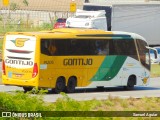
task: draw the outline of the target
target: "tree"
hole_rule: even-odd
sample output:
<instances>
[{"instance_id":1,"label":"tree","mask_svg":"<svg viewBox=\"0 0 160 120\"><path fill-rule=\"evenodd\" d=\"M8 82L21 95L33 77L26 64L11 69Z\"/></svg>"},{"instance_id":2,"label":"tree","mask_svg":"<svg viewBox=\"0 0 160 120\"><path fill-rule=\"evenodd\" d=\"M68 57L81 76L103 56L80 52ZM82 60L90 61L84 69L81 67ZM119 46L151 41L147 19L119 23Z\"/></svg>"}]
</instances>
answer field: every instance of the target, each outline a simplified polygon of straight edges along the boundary
<instances>
[{"instance_id":1,"label":"tree","mask_svg":"<svg viewBox=\"0 0 160 120\"><path fill-rule=\"evenodd\" d=\"M28 4L30 3L26 0L23 0L23 4L26 6L30 5Z\"/></svg>"}]
</instances>

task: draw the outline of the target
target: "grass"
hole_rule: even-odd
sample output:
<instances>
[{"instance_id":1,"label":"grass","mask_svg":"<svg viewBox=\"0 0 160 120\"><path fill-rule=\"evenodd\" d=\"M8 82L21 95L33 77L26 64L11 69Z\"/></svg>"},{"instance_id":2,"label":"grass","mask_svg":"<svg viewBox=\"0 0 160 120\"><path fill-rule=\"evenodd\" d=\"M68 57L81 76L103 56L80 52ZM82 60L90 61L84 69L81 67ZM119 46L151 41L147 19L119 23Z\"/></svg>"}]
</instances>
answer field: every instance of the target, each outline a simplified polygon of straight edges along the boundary
<instances>
[{"instance_id":1,"label":"grass","mask_svg":"<svg viewBox=\"0 0 160 120\"><path fill-rule=\"evenodd\" d=\"M0 39L0 50L2 50L3 40L4 39Z\"/></svg>"},{"instance_id":2,"label":"grass","mask_svg":"<svg viewBox=\"0 0 160 120\"><path fill-rule=\"evenodd\" d=\"M53 29L52 25L49 23L43 23L41 26L37 27L26 27L28 26L24 24L18 25L20 26L16 25L7 24L5 28L3 26L1 22L0 25L1 26L0 29L0 34L1 36L5 35L6 32L23 32L21 31L26 32L30 31L29 32L35 31L48 30Z\"/></svg>"},{"instance_id":3,"label":"grass","mask_svg":"<svg viewBox=\"0 0 160 120\"><path fill-rule=\"evenodd\" d=\"M77 101L70 98L65 94L63 93L60 94L64 97L58 99L55 103L47 103L43 101L43 97L42 95L36 96L32 96L29 94L25 94L21 92L19 92L14 94L4 93L0 93L0 110L5 111L53 111L58 114L57 110L58 111L62 111L60 116L67 116L66 113L70 116L74 116L76 114L76 116L86 115L88 113L89 116L95 114L99 116L93 119L100 120L107 119L100 117L100 116L107 113L101 111L132 111L160 111L160 98L147 98L147 97L140 99L131 98L127 99L123 99L117 98L119 97L114 98L110 95L107 100L97 100L81 101ZM74 117L73 120L81 119L85 118L81 118ZM144 119L142 118L129 118L132 119ZM118 112L113 115L113 116L117 117L115 116L119 113ZM113 118L116 119L124 119L126 118ZM55 118L58 119L63 119L65 118L60 118ZM72 112L75 113L75 114L72 114ZM67 119L72 119L70 118L66 118ZM83 112L79 111L84 111L84 114ZM85 119L89 119L90 118L86 118ZM66 111L71 111L69 112Z\"/></svg>"},{"instance_id":4,"label":"grass","mask_svg":"<svg viewBox=\"0 0 160 120\"><path fill-rule=\"evenodd\" d=\"M151 69L151 77L160 77L160 64L152 64Z\"/></svg>"}]
</instances>

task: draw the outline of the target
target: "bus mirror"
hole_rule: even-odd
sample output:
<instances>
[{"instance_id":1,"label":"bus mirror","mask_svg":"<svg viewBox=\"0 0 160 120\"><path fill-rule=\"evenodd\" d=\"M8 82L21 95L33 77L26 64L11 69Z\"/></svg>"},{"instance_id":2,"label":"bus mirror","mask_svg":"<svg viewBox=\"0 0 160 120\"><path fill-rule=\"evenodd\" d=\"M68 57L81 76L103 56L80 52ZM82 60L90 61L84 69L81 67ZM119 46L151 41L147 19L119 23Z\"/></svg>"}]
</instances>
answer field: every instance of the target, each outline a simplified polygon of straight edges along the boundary
<instances>
[{"instance_id":1,"label":"bus mirror","mask_svg":"<svg viewBox=\"0 0 160 120\"><path fill-rule=\"evenodd\" d=\"M160 61L160 59L158 57L158 53L157 49L147 46L146 47L147 49L152 50L154 54L154 58L156 58L153 60L157 62Z\"/></svg>"},{"instance_id":2,"label":"bus mirror","mask_svg":"<svg viewBox=\"0 0 160 120\"><path fill-rule=\"evenodd\" d=\"M155 59L157 59L158 58L157 51L154 51Z\"/></svg>"}]
</instances>

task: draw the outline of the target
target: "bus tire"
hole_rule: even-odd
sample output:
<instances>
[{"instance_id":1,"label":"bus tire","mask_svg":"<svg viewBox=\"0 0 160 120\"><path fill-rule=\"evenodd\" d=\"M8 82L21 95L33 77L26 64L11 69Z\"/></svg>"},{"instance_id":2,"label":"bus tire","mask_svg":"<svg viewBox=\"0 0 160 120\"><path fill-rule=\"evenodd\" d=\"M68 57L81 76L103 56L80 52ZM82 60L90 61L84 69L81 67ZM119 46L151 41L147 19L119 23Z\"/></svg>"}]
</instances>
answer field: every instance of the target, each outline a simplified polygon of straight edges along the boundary
<instances>
[{"instance_id":1,"label":"bus tire","mask_svg":"<svg viewBox=\"0 0 160 120\"><path fill-rule=\"evenodd\" d=\"M59 93L64 91L65 89L65 78L63 77L59 77L56 82L56 85L54 89L53 90L54 92L58 94Z\"/></svg>"},{"instance_id":2,"label":"bus tire","mask_svg":"<svg viewBox=\"0 0 160 120\"><path fill-rule=\"evenodd\" d=\"M23 87L25 93L32 90L34 88L32 87Z\"/></svg>"},{"instance_id":3,"label":"bus tire","mask_svg":"<svg viewBox=\"0 0 160 120\"><path fill-rule=\"evenodd\" d=\"M127 90L133 90L134 89L134 85L136 85L136 76L130 76L128 79L127 86L124 86L124 89Z\"/></svg>"},{"instance_id":4,"label":"bus tire","mask_svg":"<svg viewBox=\"0 0 160 120\"><path fill-rule=\"evenodd\" d=\"M76 77L70 77L67 84L66 88L66 92L69 93L74 93L75 92L75 88L77 85L77 81Z\"/></svg>"}]
</instances>

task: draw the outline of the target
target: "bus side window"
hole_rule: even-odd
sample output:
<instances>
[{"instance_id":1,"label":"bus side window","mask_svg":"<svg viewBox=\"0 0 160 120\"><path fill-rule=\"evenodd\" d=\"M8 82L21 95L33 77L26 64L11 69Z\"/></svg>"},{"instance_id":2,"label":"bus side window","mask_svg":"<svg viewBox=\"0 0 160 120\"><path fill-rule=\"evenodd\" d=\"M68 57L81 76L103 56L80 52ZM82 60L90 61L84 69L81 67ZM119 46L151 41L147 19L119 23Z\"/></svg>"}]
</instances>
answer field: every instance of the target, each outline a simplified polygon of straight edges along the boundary
<instances>
[{"instance_id":1,"label":"bus side window","mask_svg":"<svg viewBox=\"0 0 160 120\"><path fill-rule=\"evenodd\" d=\"M90 41L88 40L83 41L85 42L81 41L81 49L82 53L80 54L89 55L91 54L90 47Z\"/></svg>"},{"instance_id":2,"label":"bus side window","mask_svg":"<svg viewBox=\"0 0 160 120\"><path fill-rule=\"evenodd\" d=\"M50 53L48 49L48 44L49 46L48 40L41 40L41 53L46 55L50 55Z\"/></svg>"},{"instance_id":3,"label":"bus side window","mask_svg":"<svg viewBox=\"0 0 160 120\"><path fill-rule=\"evenodd\" d=\"M109 55L109 41L107 40L97 40L95 43L96 49L96 53L99 55Z\"/></svg>"},{"instance_id":4,"label":"bus side window","mask_svg":"<svg viewBox=\"0 0 160 120\"><path fill-rule=\"evenodd\" d=\"M95 40L89 40L90 45L89 46L89 51L90 55L96 55L97 53L97 49L95 44Z\"/></svg>"},{"instance_id":5,"label":"bus side window","mask_svg":"<svg viewBox=\"0 0 160 120\"><path fill-rule=\"evenodd\" d=\"M48 50L50 54L51 56L52 54L52 56L56 54L57 50L57 48L56 48L54 40L50 40L49 43Z\"/></svg>"},{"instance_id":6,"label":"bus side window","mask_svg":"<svg viewBox=\"0 0 160 120\"><path fill-rule=\"evenodd\" d=\"M107 40L103 40L102 43L101 47L101 51L102 55L109 55L109 41Z\"/></svg>"},{"instance_id":7,"label":"bus side window","mask_svg":"<svg viewBox=\"0 0 160 120\"><path fill-rule=\"evenodd\" d=\"M109 40L109 55L115 55L116 54L115 49L115 45L113 44L113 40Z\"/></svg>"},{"instance_id":8,"label":"bus side window","mask_svg":"<svg viewBox=\"0 0 160 120\"><path fill-rule=\"evenodd\" d=\"M67 54L71 55L75 55L75 52L77 48L77 40L73 39L74 40L70 40L70 45L68 51L69 53Z\"/></svg>"}]
</instances>

